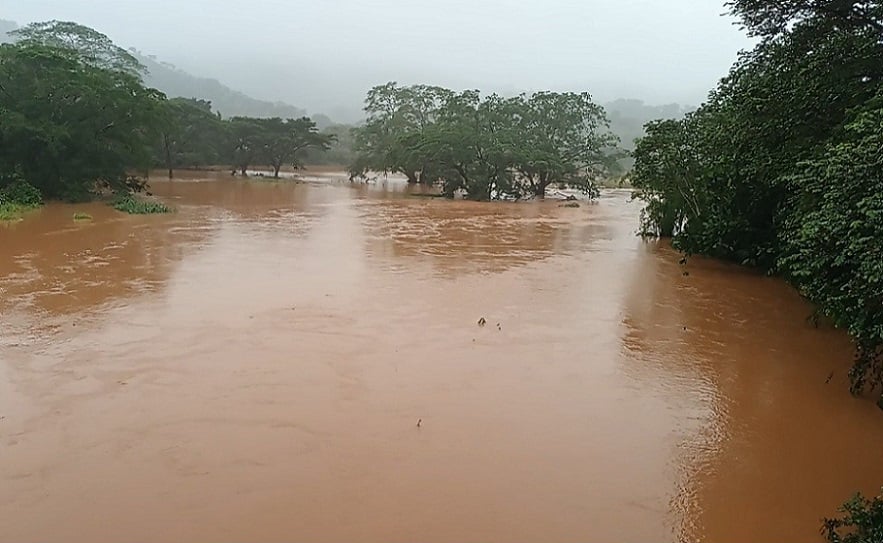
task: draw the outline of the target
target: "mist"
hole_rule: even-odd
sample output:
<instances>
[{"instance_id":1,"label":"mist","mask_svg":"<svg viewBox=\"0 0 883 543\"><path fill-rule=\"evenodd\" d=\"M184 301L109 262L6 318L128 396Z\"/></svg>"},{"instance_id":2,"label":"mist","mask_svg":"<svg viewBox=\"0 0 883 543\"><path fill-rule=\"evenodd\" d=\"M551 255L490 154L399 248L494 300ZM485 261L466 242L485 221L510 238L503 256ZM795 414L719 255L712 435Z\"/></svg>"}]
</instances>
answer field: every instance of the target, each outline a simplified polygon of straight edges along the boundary
<instances>
[{"instance_id":1,"label":"mist","mask_svg":"<svg viewBox=\"0 0 883 543\"><path fill-rule=\"evenodd\" d=\"M750 41L724 12L720 0L619 0L549 0L528 3L502 0L337 0L333 2L266 0L235 2L227 0L30 0L6 3L0 17L23 24L51 19L72 20L102 31L123 47L132 47L201 77L210 77L259 99L285 102L344 121L357 119L364 94L371 86L393 80L403 84L424 83L456 88L474 88L507 94L535 90L589 90L599 102L632 97L651 103L699 104Z\"/></svg>"}]
</instances>

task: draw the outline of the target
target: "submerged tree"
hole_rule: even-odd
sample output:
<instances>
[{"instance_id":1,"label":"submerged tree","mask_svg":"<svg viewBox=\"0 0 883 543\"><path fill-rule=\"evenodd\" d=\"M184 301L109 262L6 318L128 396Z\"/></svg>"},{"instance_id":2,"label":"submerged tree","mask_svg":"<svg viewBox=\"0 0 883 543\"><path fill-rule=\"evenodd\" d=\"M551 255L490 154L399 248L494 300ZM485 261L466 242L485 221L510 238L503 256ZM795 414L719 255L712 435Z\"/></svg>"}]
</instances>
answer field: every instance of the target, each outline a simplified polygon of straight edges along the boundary
<instances>
[{"instance_id":1,"label":"submerged tree","mask_svg":"<svg viewBox=\"0 0 883 543\"><path fill-rule=\"evenodd\" d=\"M366 101L367 123L356 130L357 158L351 169L354 175L362 175L368 171L403 173L410 182L440 183L448 196L463 190L467 198L483 200L505 197L544 196L548 186L554 183L579 187L592 194L598 178L608 174L616 167L618 139L611 133L603 108L593 103L588 94L546 92L509 98L492 95L482 98L478 91L453 92L445 89L424 86L402 87L390 83L371 90Z\"/></svg>"},{"instance_id":2,"label":"submerged tree","mask_svg":"<svg viewBox=\"0 0 883 543\"><path fill-rule=\"evenodd\" d=\"M260 130L257 140L260 155L273 168L274 178L278 178L280 170L285 164L291 164L296 170L302 166L300 159L303 152L310 148L327 150L333 140L333 136L319 133L315 122L306 116L302 118L283 120L279 118L263 119L255 121Z\"/></svg>"}]
</instances>

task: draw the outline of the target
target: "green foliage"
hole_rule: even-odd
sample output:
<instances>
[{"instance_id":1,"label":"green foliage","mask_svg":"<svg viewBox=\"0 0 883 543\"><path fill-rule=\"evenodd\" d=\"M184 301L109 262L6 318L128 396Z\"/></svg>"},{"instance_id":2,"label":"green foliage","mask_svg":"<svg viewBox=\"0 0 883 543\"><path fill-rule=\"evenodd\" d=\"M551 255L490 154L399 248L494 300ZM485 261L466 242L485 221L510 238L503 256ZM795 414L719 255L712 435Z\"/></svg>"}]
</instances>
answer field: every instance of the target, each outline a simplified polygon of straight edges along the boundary
<instances>
[{"instance_id":1,"label":"green foliage","mask_svg":"<svg viewBox=\"0 0 883 543\"><path fill-rule=\"evenodd\" d=\"M330 135L318 133L316 123L307 117L284 120L279 118L257 119L251 122L257 126L257 132L253 137L253 143L256 147L257 156L270 165L274 171L274 178L278 178L280 169L286 164L290 164L296 169L302 167L301 156L306 149L315 148L324 151L329 149L334 137Z\"/></svg>"},{"instance_id":2,"label":"green foliage","mask_svg":"<svg viewBox=\"0 0 883 543\"><path fill-rule=\"evenodd\" d=\"M77 222L84 221L89 221L93 220L93 218L90 214L82 212L75 212L73 215L73 221Z\"/></svg>"},{"instance_id":3,"label":"green foliage","mask_svg":"<svg viewBox=\"0 0 883 543\"><path fill-rule=\"evenodd\" d=\"M140 199L128 194L115 200L112 205L116 210L130 214L158 214L171 213L172 209L160 202Z\"/></svg>"},{"instance_id":4,"label":"green foliage","mask_svg":"<svg viewBox=\"0 0 883 543\"><path fill-rule=\"evenodd\" d=\"M52 20L52 21L32 23L11 33L21 46L40 46L71 51L83 62L91 66L114 72L122 72L139 78L146 69L133 55L116 45L106 36L88 27L73 22Z\"/></svg>"},{"instance_id":5,"label":"green foliage","mask_svg":"<svg viewBox=\"0 0 883 543\"><path fill-rule=\"evenodd\" d=\"M872 385L883 385L883 362L880 351L883 340L883 159L883 100L876 100L855 111L842 131L832 139L818 156L801 163L794 174L788 178L793 196L782 211L780 238L782 242L780 269L803 294L818 304L820 311L853 335L858 346L857 363L851 375L853 392L858 394L865 386L868 377Z\"/></svg>"},{"instance_id":6,"label":"green foliage","mask_svg":"<svg viewBox=\"0 0 883 543\"><path fill-rule=\"evenodd\" d=\"M126 172L132 168L144 169L149 163L152 143L156 138L160 117L158 113L164 97L155 90L144 88L134 66L100 34L71 23L53 23L33 24L18 32L19 43L0 45L0 79L4 89L0 96L0 171L18 171L49 199L86 199L96 192L107 189L116 191L136 189Z\"/></svg>"},{"instance_id":7,"label":"green foliage","mask_svg":"<svg viewBox=\"0 0 883 543\"><path fill-rule=\"evenodd\" d=\"M230 140L229 125L212 112L211 102L195 99L173 98L163 103L161 114L162 118L161 135L155 154L155 163L162 164L168 171L171 179L174 168L197 168L221 163L223 157Z\"/></svg>"},{"instance_id":8,"label":"green foliage","mask_svg":"<svg viewBox=\"0 0 883 543\"><path fill-rule=\"evenodd\" d=\"M630 179L644 201L643 231L653 235L673 236L674 245L686 253L712 255L784 275L827 316L851 333L857 345L857 360L851 372L853 393L883 385L880 356L883 345L883 191L880 149L883 142L883 116L880 105L883 94L883 11L874 3L836 2L821 0L738 0L729 4L751 33L761 39L755 49L744 54L711 94L706 104L682 120L651 122L635 150L636 165Z\"/></svg>"},{"instance_id":9,"label":"green foliage","mask_svg":"<svg viewBox=\"0 0 883 543\"><path fill-rule=\"evenodd\" d=\"M20 175L14 173L9 175L0 176L0 203L13 204L26 208L30 208L39 207L43 202L42 194L38 189L24 180Z\"/></svg>"},{"instance_id":10,"label":"green foliage","mask_svg":"<svg viewBox=\"0 0 883 543\"><path fill-rule=\"evenodd\" d=\"M0 202L0 221L4 222L15 221L21 218L23 214L32 208L14 203L10 202Z\"/></svg>"},{"instance_id":11,"label":"green foliage","mask_svg":"<svg viewBox=\"0 0 883 543\"><path fill-rule=\"evenodd\" d=\"M883 492L879 496L868 499L859 494L845 503L840 509L843 517L832 519L824 519L821 533L829 543L878 543L883 541Z\"/></svg>"},{"instance_id":12,"label":"green foliage","mask_svg":"<svg viewBox=\"0 0 883 543\"><path fill-rule=\"evenodd\" d=\"M439 87L421 86L403 87L390 83L370 90L366 102L367 122L354 130L357 156L350 169L353 176L364 176L368 171L401 173L412 183L439 183L444 193L451 196L461 190L468 199L483 200L508 197L543 196L550 184L579 187L591 195L597 192L596 181L615 169L620 154L616 151L617 139L610 131L603 108L593 103L588 94L546 92L507 98L494 95L482 98L477 91L454 92Z\"/></svg>"}]
</instances>

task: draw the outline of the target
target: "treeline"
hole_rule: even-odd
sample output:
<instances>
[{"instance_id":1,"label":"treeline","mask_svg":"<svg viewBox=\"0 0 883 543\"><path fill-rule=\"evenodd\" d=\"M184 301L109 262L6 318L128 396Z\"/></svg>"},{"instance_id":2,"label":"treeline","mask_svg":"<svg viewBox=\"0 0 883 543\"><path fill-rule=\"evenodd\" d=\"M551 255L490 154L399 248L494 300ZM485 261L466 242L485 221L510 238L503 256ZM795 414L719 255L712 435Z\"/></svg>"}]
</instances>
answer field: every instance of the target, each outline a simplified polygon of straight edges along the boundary
<instances>
[{"instance_id":1,"label":"treeline","mask_svg":"<svg viewBox=\"0 0 883 543\"><path fill-rule=\"evenodd\" d=\"M18 188L23 184L36 188L42 198L81 201L109 192L120 196L142 191L146 181L130 174L161 164L171 172L176 167L228 164L244 173L251 164L269 164L277 174L283 165L298 166L306 149L326 149L335 138L319 133L314 122L306 117L295 119L260 119L239 117L225 120L211 111L211 104L201 100L167 99L161 92L143 85L144 68L135 57L112 43L105 35L74 23L53 21L32 24L12 32L15 42L0 45L0 200L9 205L10 194L34 194Z\"/></svg>"},{"instance_id":2,"label":"treeline","mask_svg":"<svg viewBox=\"0 0 883 543\"><path fill-rule=\"evenodd\" d=\"M237 117L222 119L220 115L212 112L211 103L204 100L173 98L165 102L163 112L166 118L161 127L159 142L154 151L154 165L166 168L171 179L176 168L201 168L220 164L230 165L232 171L246 175L249 167L257 165L272 167L276 178L283 166L298 168L303 165L301 161L307 149L327 150L336 139L335 135L319 133L315 122L307 117L294 119Z\"/></svg>"},{"instance_id":3,"label":"treeline","mask_svg":"<svg viewBox=\"0 0 883 543\"><path fill-rule=\"evenodd\" d=\"M734 0L727 5L759 43L752 51L745 51L705 104L682 120L653 121L634 152L636 163L631 180L646 203L642 226L647 234L673 237L674 246L685 252L723 258L784 276L818 307L818 313L851 333L857 347L855 363L850 373L853 394L883 386L883 155L883 6L878 2L863 2Z\"/></svg>"},{"instance_id":4,"label":"treeline","mask_svg":"<svg viewBox=\"0 0 883 543\"><path fill-rule=\"evenodd\" d=\"M478 91L455 92L439 87L421 85L402 87L393 82L373 88L368 94L365 107L366 122L354 130L355 159L350 169L353 177L365 176L371 171L403 174L411 183L439 184L447 197L462 192L469 199L482 200L544 196L547 188L553 184L580 188L590 194L597 193L596 182L615 171L620 153L617 149L618 139L611 133L604 109L593 102L589 94L545 92L508 98L492 95L483 98Z\"/></svg>"}]
</instances>

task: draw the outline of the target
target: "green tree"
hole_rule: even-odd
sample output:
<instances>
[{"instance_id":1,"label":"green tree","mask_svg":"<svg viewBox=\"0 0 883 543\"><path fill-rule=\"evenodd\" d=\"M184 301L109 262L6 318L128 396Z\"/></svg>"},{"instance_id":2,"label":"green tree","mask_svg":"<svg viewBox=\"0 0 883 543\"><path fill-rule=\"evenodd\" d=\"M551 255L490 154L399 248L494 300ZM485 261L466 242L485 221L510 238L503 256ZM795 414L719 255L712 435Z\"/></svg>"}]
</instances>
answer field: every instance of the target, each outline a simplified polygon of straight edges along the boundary
<instances>
[{"instance_id":1,"label":"green tree","mask_svg":"<svg viewBox=\"0 0 883 543\"><path fill-rule=\"evenodd\" d=\"M246 117L234 117L229 122L229 129L231 137L231 142L229 146L229 153L233 174L238 170L242 176L246 176L248 168L260 157L262 128L258 119Z\"/></svg>"},{"instance_id":2,"label":"green tree","mask_svg":"<svg viewBox=\"0 0 883 543\"><path fill-rule=\"evenodd\" d=\"M212 111L210 102L196 99L174 98L164 102L162 113L163 117L159 155L159 161L167 168L169 179L172 179L174 168L185 167L196 168L219 163L221 159L222 151L227 142L228 136L226 124Z\"/></svg>"},{"instance_id":3,"label":"green tree","mask_svg":"<svg viewBox=\"0 0 883 543\"><path fill-rule=\"evenodd\" d=\"M283 165L290 164L297 169L302 166L300 159L303 152L310 148L327 150L333 140L333 136L319 133L315 122L306 116L298 119L291 119L283 120L279 118L263 119L255 121L260 130L256 138L256 142L260 149L260 154L274 170L274 178L279 178L279 172Z\"/></svg>"},{"instance_id":4,"label":"green tree","mask_svg":"<svg viewBox=\"0 0 883 543\"><path fill-rule=\"evenodd\" d=\"M0 169L19 172L47 198L86 199L97 189L108 188L117 191L139 190L144 184L126 174L132 168L146 169L150 162L152 145L158 137L159 113L164 97L157 91L143 87L138 77L127 72L98 67L72 49L62 49L27 41L0 46Z\"/></svg>"},{"instance_id":5,"label":"green tree","mask_svg":"<svg viewBox=\"0 0 883 543\"><path fill-rule=\"evenodd\" d=\"M372 88L367 95L364 111L367 117L365 123L354 130L356 160L350 169L353 177L361 176L370 171L386 173L399 173L405 175L410 183L425 182L424 174L428 164L423 163L420 156L407 151L404 141L412 141L432 125L453 93L444 88L421 85L400 88L394 81L383 85Z\"/></svg>"},{"instance_id":6,"label":"green tree","mask_svg":"<svg viewBox=\"0 0 883 543\"><path fill-rule=\"evenodd\" d=\"M702 107L681 123L652 123L635 152L636 164L632 179L647 204L644 214L645 232L673 236L674 245L687 253L716 256L784 275L838 325L848 330L857 342L857 358L851 374L853 393L883 385L880 357L882 320L878 266L881 260L878 157L880 124L878 96L883 96L883 11L876 2L738 0L729 4L751 33L761 39L753 51L745 52Z\"/></svg>"},{"instance_id":7,"label":"green tree","mask_svg":"<svg viewBox=\"0 0 883 543\"><path fill-rule=\"evenodd\" d=\"M878 543L883 541L883 492L878 496L868 499L859 494L845 503L840 510L843 516L839 518L824 519L821 531L829 543Z\"/></svg>"},{"instance_id":8,"label":"green tree","mask_svg":"<svg viewBox=\"0 0 883 543\"><path fill-rule=\"evenodd\" d=\"M104 69L126 73L140 78L146 69L133 55L116 45L107 36L88 27L73 22L52 20L52 21L33 23L12 32L12 36L24 46L40 45L73 51L85 63Z\"/></svg>"},{"instance_id":9,"label":"green tree","mask_svg":"<svg viewBox=\"0 0 883 543\"><path fill-rule=\"evenodd\" d=\"M521 96L508 102L513 109L516 134L512 142L518 146L515 156L515 167L520 175L520 180L527 185L522 192L528 192L544 198L547 187L553 183L584 187L613 170L620 155L615 149L619 142L618 138L610 132L604 108L594 103L588 93L564 93L540 92L527 97Z\"/></svg>"},{"instance_id":10,"label":"green tree","mask_svg":"<svg viewBox=\"0 0 883 543\"><path fill-rule=\"evenodd\" d=\"M850 374L854 394L867 387L883 386L883 228L883 99L878 99L855 111L841 133L831 140L819 156L801 163L790 181L799 188L788 202L780 236L783 244L780 269L806 297L818 304L819 310L837 325L849 331L858 346L856 363Z\"/></svg>"}]
</instances>

